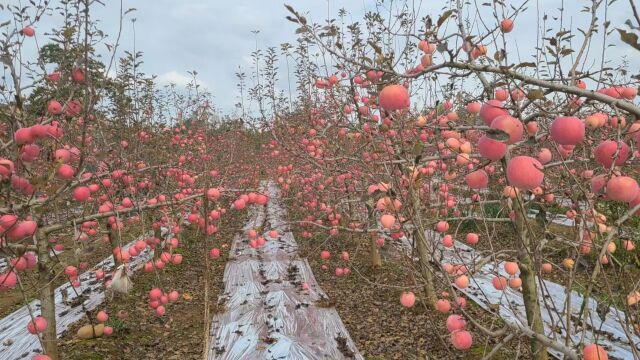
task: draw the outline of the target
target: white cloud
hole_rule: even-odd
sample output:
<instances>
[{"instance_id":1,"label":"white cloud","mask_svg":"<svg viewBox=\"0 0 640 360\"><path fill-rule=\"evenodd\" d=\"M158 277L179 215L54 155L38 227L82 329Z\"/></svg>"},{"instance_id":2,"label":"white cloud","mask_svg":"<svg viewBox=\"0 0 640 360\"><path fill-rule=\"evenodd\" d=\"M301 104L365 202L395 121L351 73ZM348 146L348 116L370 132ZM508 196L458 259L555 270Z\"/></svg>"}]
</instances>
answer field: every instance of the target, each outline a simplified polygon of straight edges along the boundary
<instances>
[{"instance_id":1,"label":"white cloud","mask_svg":"<svg viewBox=\"0 0 640 360\"><path fill-rule=\"evenodd\" d=\"M179 87L185 87L192 81L192 77L187 74L182 74L174 70L167 72L162 74L158 76L156 80L159 85L165 85L174 84ZM204 82L198 79L197 84L204 88L208 88L208 85Z\"/></svg>"}]
</instances>

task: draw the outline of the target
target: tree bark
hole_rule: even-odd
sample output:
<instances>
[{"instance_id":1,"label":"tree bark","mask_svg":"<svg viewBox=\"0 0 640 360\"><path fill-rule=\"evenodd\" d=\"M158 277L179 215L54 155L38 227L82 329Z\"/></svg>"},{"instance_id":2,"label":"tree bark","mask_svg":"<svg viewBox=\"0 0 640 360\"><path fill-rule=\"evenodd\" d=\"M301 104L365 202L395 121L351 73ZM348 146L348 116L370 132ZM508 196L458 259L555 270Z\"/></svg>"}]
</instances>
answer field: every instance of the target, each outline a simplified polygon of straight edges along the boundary
<instances>
[{"instance_id":1,"label":"tree bark","mask_svg":"<svg viewBox=\"0 0 640 360\"><path fill-rule=\"evenodd\" d=\"M425 235L425 229L422 223L420 198L415 188L416 184L412 184L409 188L413 213L412 219L414 226L412 237L414 240L418 254L421 274L423 276L425 283L424 287L426 302L429 307L435 309L437 298L434 279L432 269L430 262L431 258L431 250L433 250L433 246L429 250L429 245L433 245L433 244L429 242Z\"/></svg>"},{"instance_id":2,"label":"tree bark","mask_svg":"<svg viewBox=\"0 0 640 360\"><path fill-rule=\"evenodd\" d=\"M375 236L371 236L370 241L370 243L371 265L374 267L378 267L382 266L382 260L380 255L379 248L376 242Z\"/></svg>"},{"instance_id":3,"label":"tree bark","mask_svg":"<svg viewBox=\"0 0 640 360\"><path fill-rule=\"evenodd\" d=\"M378 245L376 243L374 232L370 237L370 249L371 263L372 267L378 267L382 266L382 261ZM376 224L376 220L374 215L375 213L373 206L366 202L367 212L367 219L369 228L375 228Z\"/></svg>"},{"instance_id":4,"label":"tree bark","mask_svg":"<svg viewBox=\"0 0 640 360\"><path fill-rule=\"evenodd\" d=\"M53 282L55 275L51 268L51 257L50 259L47 237L41 230L37 233L38 261L38 274L39 298L41 305L41 316L45 318L48 324L46 329L42 334L42 342L45 354L55 360L59 360L59 354L57 344L57 331L55 307L55 295Z\"/></svg>"},{"instance_id":5,"label":"tree bark","mask_svg":"<svg viewBox=\"0 0 640 360\"><path fill-rule=\"evenodd\" d=\"M526 222L527 220L525 210L522 204L520 194L515 201L515 215L516 230L518 234L517 241L517 254L520 271L520 277L522 281L522 291L528 325L535 333L544 335L544 325L542 319L536 281L536 276L534 260L531 254L531 243ZM545 345L533 337L531 341L532 359L539 360L548 360L548 355L547 350Z\"/></svg>"},{"instance_id":6,"label":"tree bark","mask_svg":"<svg viewBox=\"0 0 640 360\"><path fill-rule=\"evenodd\" d=\"M429 261L430 257L426 242L426 238L424 235L424 230L417 226L413 233L413 239L416 241L421 273L424 279L425 283L424 289L425 293L426 303L430 308L435 309L437 298L435 287L434 279L431 266Z\"/></svg>"}]
</instances>

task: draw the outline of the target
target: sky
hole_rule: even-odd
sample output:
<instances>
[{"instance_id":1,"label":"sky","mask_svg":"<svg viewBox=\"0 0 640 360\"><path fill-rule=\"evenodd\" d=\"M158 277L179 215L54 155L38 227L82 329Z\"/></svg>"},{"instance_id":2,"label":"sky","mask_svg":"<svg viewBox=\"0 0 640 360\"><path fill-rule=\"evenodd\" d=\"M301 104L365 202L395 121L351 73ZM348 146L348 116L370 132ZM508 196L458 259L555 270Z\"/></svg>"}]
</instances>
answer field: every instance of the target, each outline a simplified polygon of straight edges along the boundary
<instances>
[{"instance_id":1,"label":"sky","mask_svg":"<svg viewBox=\"0 0 640 360\"><path fill-rule=\"evenodd\" d=\"M174 83L182 87L191 79L186 71L197 70L200 84L213 94L216 105L225 112L232 112L237 101L236 80L235 74L240 66L249 73L252 65L250 55L257 45L261 48L272 46L279 47L283 42L295 42L295 25L284 18L288 14L281 0L122 0L124 9L133 8L137 10L128 14L124 24L119 55L125 50L132 51L134 47L134 33L131 19L135 17L135 49L144 53L142 72L157 75L158 84ZM582 7L590 4L591 0L529 0L530 11L518 19L514 30L509 36L515 39L513 53L529 54L535 43L535 30L537 23L534 7L539 6L542 12L558 15L558 8L564 5L566 12L565 26L585 25L589 15L580 12ZM322 22L328 14L335 18L340 7L346 9L353 20L361 20L364 12L375 8L376 2L372 0L289 0L286 2L314 22ZM118 32L120 0L103 0L105 6L96 5L92 16L101 21L100 28L114 39ZM419 7L422 15L429 14L436 19L446 1L419 0L409 0ZM610 58L619 59L623 56L637 57L636 51L618 41L618 35L614 32L608 39L619 45L606 52ZM621 25L628 16L624 1L618 1L607 9L607 15L613 24ZM35 28L40 33L60 24L59 19L45 17ZM505 1L517 7L526 0ZM28 0L8 0L14 4L27 4ZM599 55L594 52L588 55L599 60ZM580 40L580 34L576 32L576 41ZM520 61L532 61L523 57ZM385 0L384 7L391 1Z\"/></svg>"},{"instance_id":2,"label":"sky","mask_svg":"<svg viewBox=\"0 0 640 360\"><path fill-rule=\"evenodd\" d=\"M279 48L282 43L295 41L295 25L284 18L289 14L280 0L236 0L232 1L210 0L124 0L124 8L137 8L130 16L135 18L136 47L145 54L143 72L157 75L159 84L173 83L184 86L191 78L186 71L197 70L200 84L212 93L217 106L224 111L231 112L238 101L236 88L237 80L235 75L240 65L246 73L252 68L251 52L257 47L264 48L271 46ZM306 13L310 19L321 21L327 13L327 0L291 0L286 2L298 10ZM340 8L345 8L360 18L365 8L371 9L374 2L367 0L331 0L329 8L334 17ZM106 31L115 34L117 29L115 21L120 10L119 1L107 0L107 6L96 12L95 17L106 19L103 26L107 29L113 26L113 31ZM130 23L122 38L124 48L133 48L133 32Z\"/></svg>"}]
</instances>

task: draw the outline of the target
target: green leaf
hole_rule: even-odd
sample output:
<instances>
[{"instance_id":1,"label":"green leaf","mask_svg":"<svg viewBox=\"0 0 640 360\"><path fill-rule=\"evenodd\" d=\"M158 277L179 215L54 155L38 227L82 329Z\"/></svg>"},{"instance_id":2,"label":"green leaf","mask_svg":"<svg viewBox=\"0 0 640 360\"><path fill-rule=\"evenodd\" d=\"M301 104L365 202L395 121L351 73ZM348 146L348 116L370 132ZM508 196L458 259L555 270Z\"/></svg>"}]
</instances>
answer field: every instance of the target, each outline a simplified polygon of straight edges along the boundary
<instances>
[{"instance_id":1,"label":"green leaf","mask_svg":"<svg viewBox=\"0 0 640 360\"><path fill-rule=\"evenodd\" d=\"M560 55L563 56L563 57L568 55L574 52L574 50L569 48L564 48L560 51Z\"/></svg>"},{"instance_id":2,"label":"green leaf","mask_svg":"<svg viewBox=\"0 0 640 360\"><path fill-rule=\"evenodd\" d=\"M425 29L428 29L432 27L432 21L431 17L427 15L425 22Z\"/></svg>"},{"instance_id":3,"label":"green leaf","mask_svg":"<svg viewBox=\"0 0 640 360\"><path fill-rule=\"evenodd\" d=\"M295 15L297 15L296 11L293 8L293 7L287 4L284 4L285 8L290 12Z\"/></svg>"},{"instance_id":4,"label":"green leaf","mask_svg":"<svg viewBox=\"0 0 640 360\"><path fill-rule=\"evenodd\" d=\"M368 44L373 48L377 55L378 54L382 54L382 50L377 44L372 41L368 41Z\"/></svg>"},{"instance_id":5,"label":"green leaf","mask_svg":"<svg viewBox=\"0 0 640 360\"><path fill-rule=\"evenodd\" d=\"M620 34L621 40L631 46L640 51L640 46L638 43L638 35L634 33L628 32L625 31L621 29L617 29Z\"/></svg>"},{"instance_id":6,"label":"green leaf","mask_svg":"<svg viewBox=\"0 0 640 360\"><path fill-rule=\"evenodd\" d=\"M71 39L75 33L75 29L71 27L67 27L63 30L62 34L63 33L64 38L69 39Z\"/></svg>"},{"instance_id":7,"label":"green leaf","mask_svg":"<svg viewBox=\"0 0 640 360\"><path fill-rule=\"evenodd\" d=\"M424 144L420 141L414 143L413 151L413 155L414 154L417 156L415 160L415 165L417 165L418 164L424 150Z\"/></svg>"},{"instance_id":8,"label":"green leaf","mask_svg":"<svg viewBox=\"0 0 640 360\"><path fill-rule=\"evenodd\" d=\"M455 10L451 9L446 11L439 17L439 18L437 22L437 27L439 27L453 14Z\"/></svg>"},{"instance_id":9,"label":"green leaf","mask_svg":"<svg viewBox=\"0 0 640 360\"><path fill-rule=\"evenodd\" d=\"M485 131L486 135L491 139L498 141L505 141L509 140L509 134L504 131L497 129L489 129Z\"/></svg>"},{"instance_id":10,"label":"green leaf","mask_svg":"<svg viewBox=\"0 0 640 360\"><path fill-rule=\"evenodd\" d=\"M530 100L539 100L544 98L544 93L542 90L538 89L532 89L534 90L530 90L527 94L527 98Z\"/></svg>"}]
</instances>

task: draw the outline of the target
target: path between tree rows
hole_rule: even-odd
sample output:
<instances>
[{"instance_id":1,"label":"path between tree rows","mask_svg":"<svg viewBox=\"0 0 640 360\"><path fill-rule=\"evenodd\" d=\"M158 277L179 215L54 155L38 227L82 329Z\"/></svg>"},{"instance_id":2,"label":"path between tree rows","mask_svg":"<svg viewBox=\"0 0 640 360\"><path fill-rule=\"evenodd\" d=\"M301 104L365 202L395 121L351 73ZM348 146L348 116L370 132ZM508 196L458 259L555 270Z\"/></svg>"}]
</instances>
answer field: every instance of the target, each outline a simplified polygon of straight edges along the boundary
<instances>
[{"instance_id":1,"label":"path between tree rows","mask_svg":"<svg viewBox=\"0 0 640 360\"><path fill-rule=\"evenodd\" d=\"M322 307L328 298L316 281L307 260L298 257L296 240L285 223L286 213L280 203L279 189L270 181L261 186L270 194L267 207L254 207L241 235L236 236L230 249L230 259L226 266L224 275L225 291L219 300L225 304L225 312L216 314L212 322L210 360L254 359L362 359L334 307ZM249 229L259 229L267 241L263 247L255 249L249 246L247 235ZM270 230L278 230L278 235L275 239L268 235Z\"/></svg>"}]
</instances>

